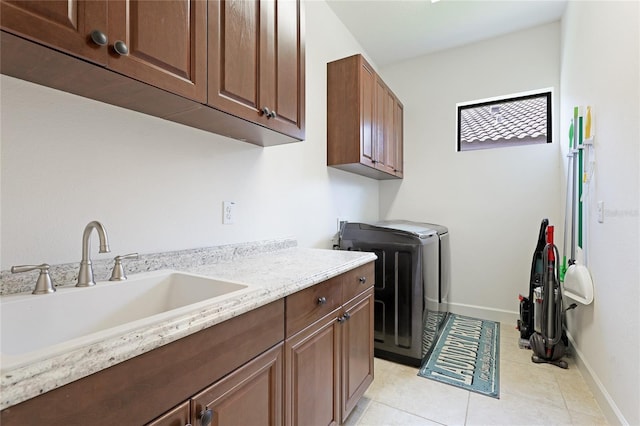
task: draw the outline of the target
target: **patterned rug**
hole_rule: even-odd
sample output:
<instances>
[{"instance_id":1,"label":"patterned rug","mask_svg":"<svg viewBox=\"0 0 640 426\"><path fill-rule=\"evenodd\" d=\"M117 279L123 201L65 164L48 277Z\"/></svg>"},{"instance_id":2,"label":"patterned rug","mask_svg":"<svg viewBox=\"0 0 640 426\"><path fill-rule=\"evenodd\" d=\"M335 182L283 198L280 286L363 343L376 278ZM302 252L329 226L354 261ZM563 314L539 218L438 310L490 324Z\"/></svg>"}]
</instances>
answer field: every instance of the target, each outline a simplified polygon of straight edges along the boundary
<instances>
[{"instance_id":1,"label":"patterned rug","mask_svg":"<svg viewBox=\"0 0 640 426\"><path fill-rule=\"evenodd\" d=\"M419 371L418 375L427 378L499 399L499 323L454 314L450 314L446 320L442 331L432 349L426 356Z\"/></svg>"}]
</instances>

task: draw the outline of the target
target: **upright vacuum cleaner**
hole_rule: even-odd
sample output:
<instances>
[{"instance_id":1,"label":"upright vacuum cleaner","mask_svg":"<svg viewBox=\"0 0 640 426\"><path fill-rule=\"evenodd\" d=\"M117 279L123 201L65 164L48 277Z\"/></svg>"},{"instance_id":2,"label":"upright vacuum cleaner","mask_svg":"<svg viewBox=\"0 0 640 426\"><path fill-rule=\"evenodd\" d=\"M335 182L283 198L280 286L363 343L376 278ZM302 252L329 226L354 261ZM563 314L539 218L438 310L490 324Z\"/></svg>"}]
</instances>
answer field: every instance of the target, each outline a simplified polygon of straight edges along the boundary
<instances>
[{"instance_id":1,"label":"upright vacuum cleaner","mask_svg":"<svg viewBox=\"0 0 640 426\"><path fill-rule=\"evenodd\" d=\"M553 243L554 226L547 226L546 233L546 244L543 249L542 262L543 269L541 286L534 288L534 331L529 340L533 353L531 358L534 363L549 363L565 369L568 368L568 364L562 359L567 350L567 339L564 329L564 313L562 299L562 290L560 286L560 269L558 264L560 258L557 247Z\"/></svg>"},{"instance_id":2,"label":"upright vacuum cleaner","mask_svg":"<svg viewBox=\"0 0 640 426\"><path fill-rule=\"evenodd\" d=\"M531 271L530 276L528 297L521 295L519 296L520 304L520 318L517 323L517 328L520 332L520 336L519 347L530 349L529 340L534 331L534 291L542 285L543 274L544 270L543 265L543 251L546 244L546 232L549 221L546 218L541 221L537 244L532 257Z\"/></svg>"}]
</instances>

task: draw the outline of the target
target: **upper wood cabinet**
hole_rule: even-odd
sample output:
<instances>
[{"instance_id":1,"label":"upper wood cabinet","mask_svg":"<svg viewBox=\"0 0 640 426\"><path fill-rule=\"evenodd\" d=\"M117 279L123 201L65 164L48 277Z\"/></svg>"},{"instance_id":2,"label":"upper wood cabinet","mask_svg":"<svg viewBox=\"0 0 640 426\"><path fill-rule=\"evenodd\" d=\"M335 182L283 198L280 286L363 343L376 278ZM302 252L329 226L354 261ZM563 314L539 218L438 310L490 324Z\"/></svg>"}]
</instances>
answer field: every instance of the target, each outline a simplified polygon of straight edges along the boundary
<instances>
[{"instance_id":1,"label":"upper wood cabinet","mask_svg":"<svg viewBox=\"0 0 640 426\"><path fill-rule=\"evenodd\" d=\"M356 55L327 64L327 165L377 179L403 178L403 130L403 105L361 55Z\"/></svg>"},{"instance_id":2,"label":"upper wood cabinet","mask_svg":"<svg viewBox=\"0 0 640 426\"><path fill-rule=\"evenodd\" d=\"M111 0L108 4L108 19L109 55L107 66L115 71L179 95L202 102L206 102L207 31L206 2L201 0ZM119 52L122 45L126 46L127 53Z\"/></svg>"},{"instance_id":3,"label":"upper wood cabinet","mask_svg":"<svg viewBox=\"0 0 640 426\"><path fill-rule=\"evenodd\" d=\"M262 146L267 146L299 141L305 138L305 67L302 8L299 0L28 0L0 0L0 17L2 52L1 73L8 75Z\"/></svg>"},{"instance_id":4,"label":"upper wood cabinet","mask_svg":"<svg viewBox=\"0 0 640 426\"><path fill-rule=\"evenodd\" d=\"M304 73L304 54L301 31L301 10L299 1L283 0L260 1L256 0L221 0L209 2L209 60L208 75L209 79L208 104L260 125L294 137L304 138L304 104L305 100Z\"/></svg>"},{"instance_id":5,"label":"upper wood cabinet","mask_svg":"<svg viewBox=\"0 0 640 426\"><path fill-rule=\"evenodd\" d=\"M164 0L58 1L18 1L2 0L2 28L99 64L125 75L187 98L202 102L206 102L206 2L195 0Z\"/></svg>"},{"instance_id":6,"label":"upper wood cabinet","mask_svg":"<svg viewBox=\"0 0 640 426\"><path fill-rule=\"evenodd\" d=\"M107 0L88 1L78 0L46 0L34 1L0 0L0 20L2 28L22 36L46 45L103 65L107 63L107 54L106 49L92 41L90 35L94 31L107 32Z\"/></svg>"}]
</instances>

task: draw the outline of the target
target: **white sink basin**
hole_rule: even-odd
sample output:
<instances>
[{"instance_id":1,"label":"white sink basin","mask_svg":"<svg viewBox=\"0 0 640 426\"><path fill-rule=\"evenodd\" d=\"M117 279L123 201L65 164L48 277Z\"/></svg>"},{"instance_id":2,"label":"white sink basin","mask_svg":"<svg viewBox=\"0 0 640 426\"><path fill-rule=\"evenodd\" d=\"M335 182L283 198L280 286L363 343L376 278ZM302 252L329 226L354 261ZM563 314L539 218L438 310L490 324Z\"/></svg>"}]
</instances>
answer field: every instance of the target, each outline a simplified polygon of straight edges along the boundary
<instances>
[{"instance_id":1,"label":"white sink basin","mask_svg":"<svg viewBox=\"0 0 640 426\"><path fill-rule=\"evenodd\" d=\"M12 295L0 297L1 336L0 351L4 365L9 361L16 361L35 351L57 352L101 339L112 337L148 324L168 319L204 304L226 299L238 291L245 289L246 285L175 271L158 271L132 275L125 282L98 282L95 286L87 288L60 288L56 293L45 295Z\"/></svg>"}]
</instances>

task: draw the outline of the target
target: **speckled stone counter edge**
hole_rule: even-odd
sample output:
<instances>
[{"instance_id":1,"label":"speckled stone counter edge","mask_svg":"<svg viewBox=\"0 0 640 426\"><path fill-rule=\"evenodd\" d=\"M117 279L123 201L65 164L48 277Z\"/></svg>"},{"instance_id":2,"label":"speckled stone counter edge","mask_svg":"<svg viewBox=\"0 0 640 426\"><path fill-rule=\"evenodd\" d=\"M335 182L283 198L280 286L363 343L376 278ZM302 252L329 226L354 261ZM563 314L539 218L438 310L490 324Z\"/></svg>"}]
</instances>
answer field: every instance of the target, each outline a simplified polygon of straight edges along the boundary
<instances>
[{"instance_id":1,"label":"speckled stone counter edge","mask_svg":"<svg viewBox=\"0 0 640 426\"><path fill-rule=\"evenodd\" d=\"M247 289L223 301L214 302L169 320L155 323L133 331L48 357L43 357L9 369L3 367L0 379L0 409L4 409L41 394L146 352L224 321L375 260L375 254L364 252L298 248L294 239L281 240L149 255L139 260L140 265L129 270L141 272L167 268L178 269L221 279L233 279L248 285ZM104 271L110 270L110 261Z\"/></svg>"}]
</instances>

